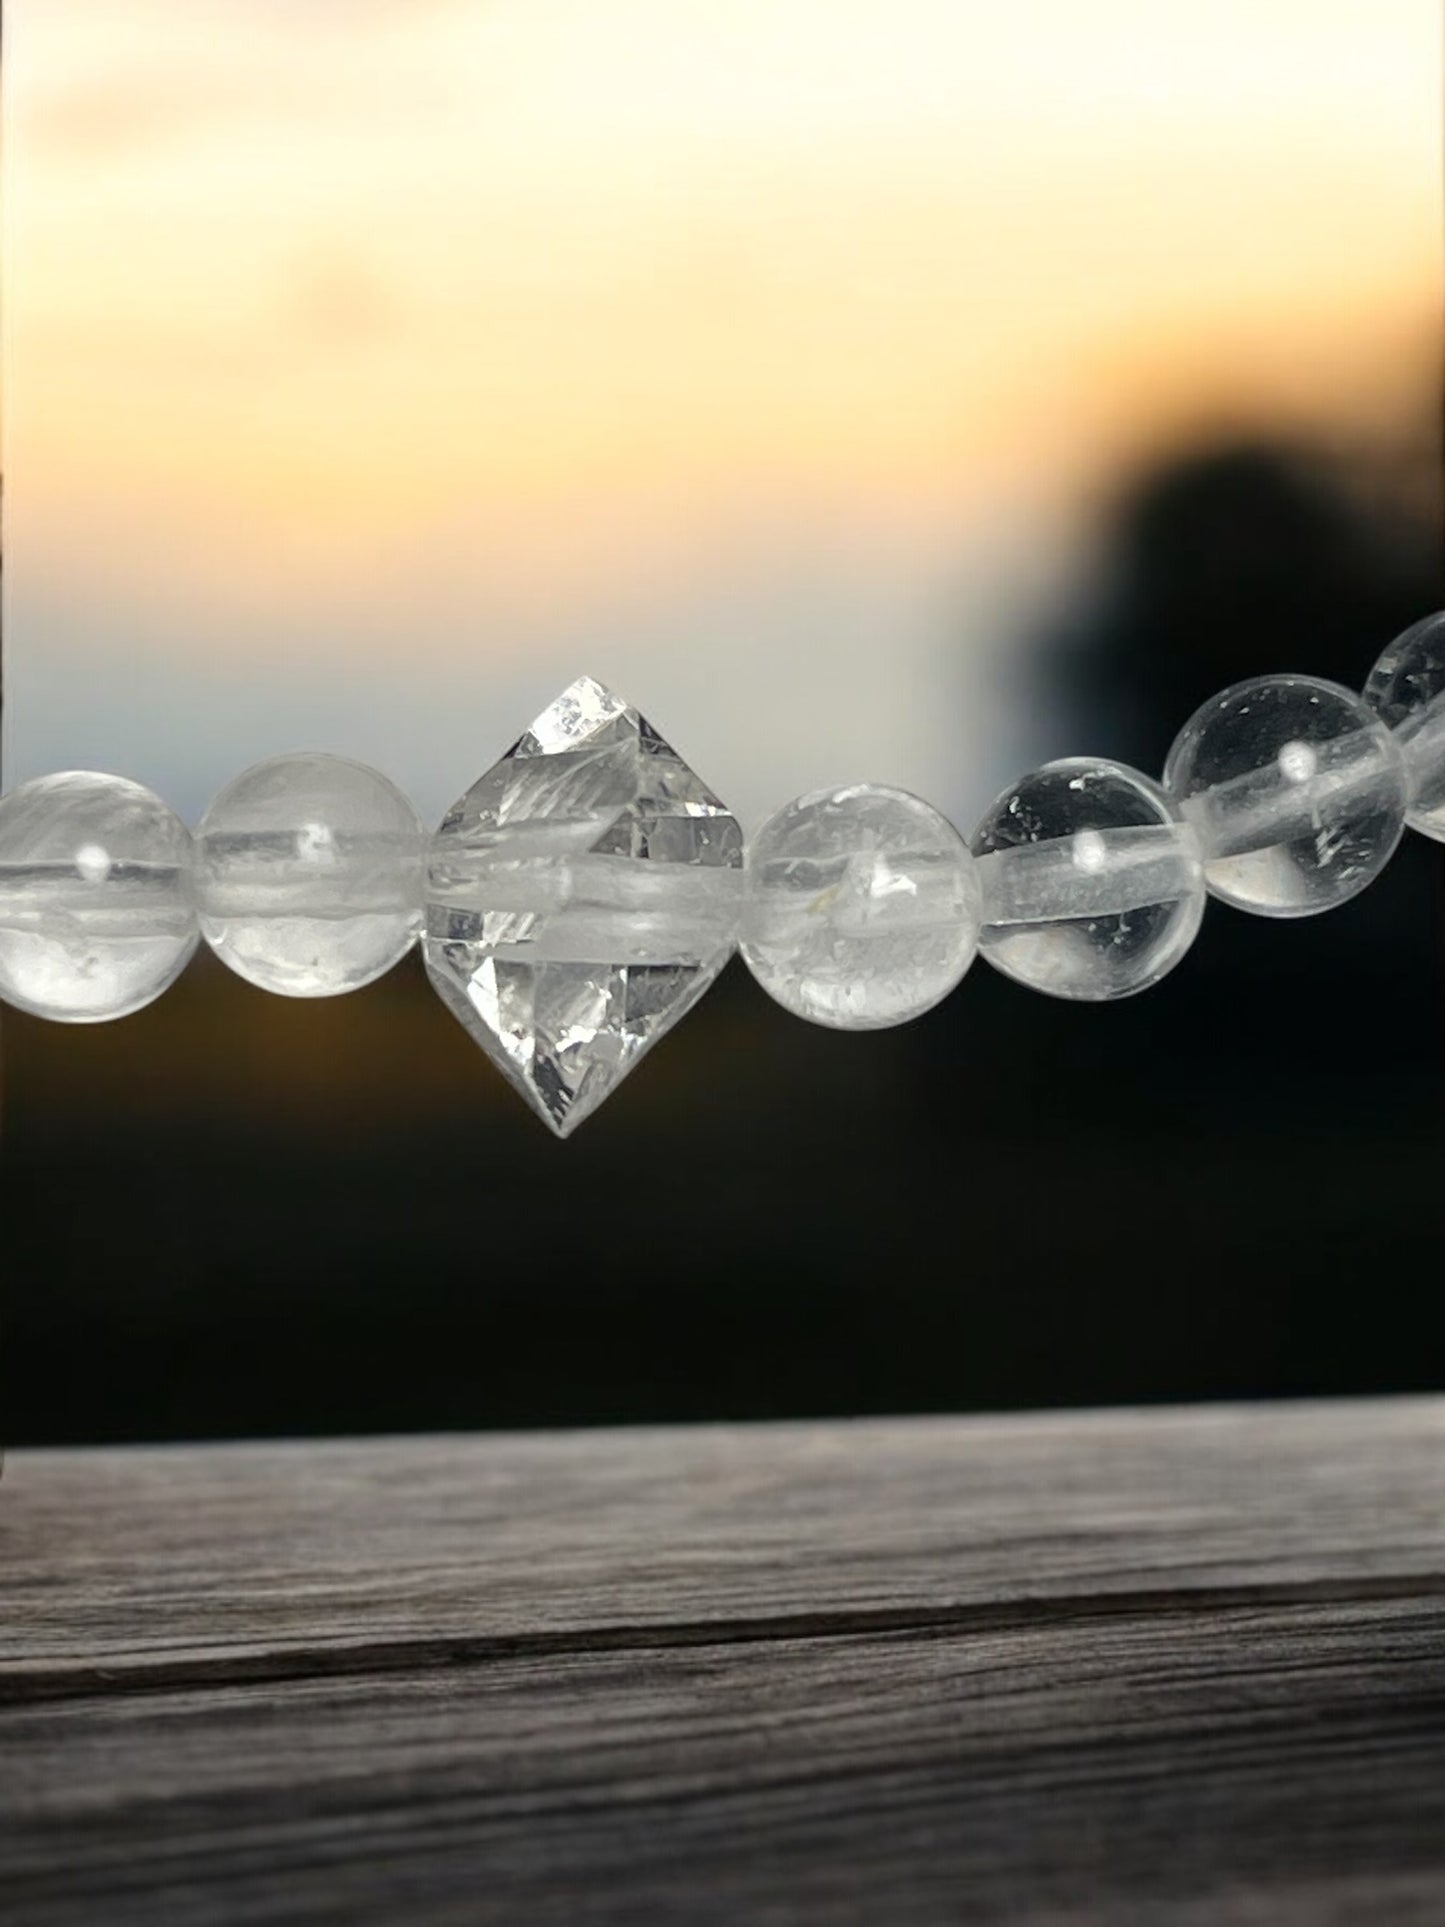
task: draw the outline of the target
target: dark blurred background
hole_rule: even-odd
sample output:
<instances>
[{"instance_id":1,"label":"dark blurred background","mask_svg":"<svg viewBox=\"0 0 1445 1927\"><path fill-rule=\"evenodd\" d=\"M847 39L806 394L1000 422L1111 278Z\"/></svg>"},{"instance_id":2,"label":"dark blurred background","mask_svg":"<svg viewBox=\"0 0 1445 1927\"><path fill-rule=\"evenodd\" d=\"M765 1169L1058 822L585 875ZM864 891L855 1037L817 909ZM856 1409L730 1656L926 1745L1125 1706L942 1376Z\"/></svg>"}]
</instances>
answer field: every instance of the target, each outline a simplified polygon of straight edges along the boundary
<instances>
[{"instance_id":1,"label":"dark blurred background","mask_svg":"<svg viewBox=\"0 0 1445 1927\"><path fill-rule=\"evenodd\" d=\"M1241 675L1296 668L1358 686L1390 637L1444 600L1434 45L1343 10L1322 36L1190 6L1168 21L1113 0L1083 29L1044 0L987 29L942 6L843 5L820 67L811 0L706 29L631 0L595 45L462 0L337 40L334 8L220 10L204 42L176 33L182 0L145 0L121 35L95 0L29 0L9 13L11 278L6 781L85 763L152 781L189 816L243 762L308 741L380 762L435 815L573 673L590 669L621 686L746 819L822 779L902 780L971 827L995 788L1031 760L1089 751L1154 769L1195 704ZM434 997L416 958L368 990L320 1004L266 997L203 955L158 1005L110 1027L59 1027L0 1013L4 1433L14 1442L891 1411L1439 1387L1445 1380L1445 950L1441 851L1409 837L1381 882L1331 915L1291 925L1212 908L1192 954L1159 989L1113 1007L1058 1005L977 966L946 1005L901 1031L851 1036L810 1029L772 1005L737 964L574 1140L559 1145L518 1104ZM440 195L407 174L419 130ZM479 87L501 121L476 134Z\"/></svg>"}]
</instances>

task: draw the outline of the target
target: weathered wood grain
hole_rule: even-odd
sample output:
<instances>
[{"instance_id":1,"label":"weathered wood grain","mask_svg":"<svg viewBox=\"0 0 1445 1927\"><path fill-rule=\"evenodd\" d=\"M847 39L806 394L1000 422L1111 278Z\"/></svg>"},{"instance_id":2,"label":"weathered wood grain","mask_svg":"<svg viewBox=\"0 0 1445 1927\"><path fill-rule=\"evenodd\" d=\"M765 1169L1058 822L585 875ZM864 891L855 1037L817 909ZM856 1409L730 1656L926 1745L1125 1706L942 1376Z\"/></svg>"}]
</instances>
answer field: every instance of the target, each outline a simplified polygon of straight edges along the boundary
<instances>
[{"instance_id":1,"label":"weathered wood grain","mask_svg":"<svg viewBox=\"0 0 1445 1927\"><path fill-rule=\"evenodd\" d=\"M108 1675L259 1662L302 1669L449 1647L603 1634L812 1627L1010 1610L1021 1601L1205 1590L1392 1585L1445 1572L1445 1400L936 1420L16 1454L0 1487L1 1695L70 1687L100 1667Z\"/></svg>"},{"instance_id":2,"label":"weathered wood grain","mask_svg":"<svg viewBox=\"0 0 1445 1927\"><path fill-rule=\"evenodd\" d=\"M0 1493L0 1917L8 1923L277 1921L756 1922L1302 1923L1445 1920L1445 1400L1177 1412L17 1455Z\"/></svg>"}]
</instances>

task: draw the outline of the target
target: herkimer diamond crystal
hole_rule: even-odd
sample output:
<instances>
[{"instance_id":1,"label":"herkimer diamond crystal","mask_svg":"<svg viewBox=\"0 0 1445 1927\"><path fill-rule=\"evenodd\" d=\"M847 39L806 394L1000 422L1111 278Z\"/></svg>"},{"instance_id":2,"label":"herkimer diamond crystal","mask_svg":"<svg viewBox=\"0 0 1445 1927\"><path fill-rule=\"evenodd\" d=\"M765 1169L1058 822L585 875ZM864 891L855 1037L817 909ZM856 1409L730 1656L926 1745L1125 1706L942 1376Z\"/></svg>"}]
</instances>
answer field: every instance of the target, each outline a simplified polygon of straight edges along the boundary
<instances>
[{"instance_id":1,"label":"herkimer diamond crystal","mask_svg":"<svg viewBox=\"0 0 1445 1927\"><path fill-rule=\"evenodd\" d=\"M493 1061L558 1134L565 1136L609 1095L638 1060L701 996L735 948L740 905L743 838L737 821L639 713L591 678L580 678L539 715L521 738L448 812L431 847L424 947L427 968L438 993Z\"/></svg>"}]
</instances>

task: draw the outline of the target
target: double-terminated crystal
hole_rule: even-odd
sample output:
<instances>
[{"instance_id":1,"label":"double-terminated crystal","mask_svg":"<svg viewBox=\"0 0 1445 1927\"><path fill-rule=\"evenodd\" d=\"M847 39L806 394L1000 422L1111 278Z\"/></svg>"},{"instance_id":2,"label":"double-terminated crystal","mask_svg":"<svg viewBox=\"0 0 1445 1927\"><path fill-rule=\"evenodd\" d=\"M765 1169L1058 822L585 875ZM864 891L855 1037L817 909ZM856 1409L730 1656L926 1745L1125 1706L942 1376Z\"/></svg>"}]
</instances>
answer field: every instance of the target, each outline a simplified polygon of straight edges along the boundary
<instances>
[{"instance_id":1,"label":"double-terminated crystal","mask_svg":"<svg viewBox=\"0 0 1445 1927\"><path fill-rule=\"evenodd\" d=\"M564 691L449 811L431 848L425 945L427 968L442 999L509 1079L559 1135L566 1135L607 1097L648 1048L698 1000L732 953L739 915L743 838L737 821L637 711L587 677Z\"/></svg>"}]
</instances>

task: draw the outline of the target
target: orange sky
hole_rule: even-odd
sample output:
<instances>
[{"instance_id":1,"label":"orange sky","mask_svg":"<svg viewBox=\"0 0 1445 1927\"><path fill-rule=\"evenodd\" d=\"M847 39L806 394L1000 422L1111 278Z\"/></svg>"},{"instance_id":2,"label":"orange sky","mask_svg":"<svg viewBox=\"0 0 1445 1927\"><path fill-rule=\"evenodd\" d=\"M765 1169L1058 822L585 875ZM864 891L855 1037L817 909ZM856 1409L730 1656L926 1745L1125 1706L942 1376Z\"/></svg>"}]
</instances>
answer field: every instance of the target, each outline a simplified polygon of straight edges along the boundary
<instances>
[{"instance_id":1,"label":"orange sky","mask_svg":"<svg viewBox=\"0 0 1445 1927\"><path fill-rule=\"evenodd\" d=\"M1017 0L1005 7L925 0L220 0L18 0L8 13L6 410L12 672L36 649L50 586L63 583L73 646L94 656L120 604L127 634L163 655L288 659L302 618L336 660L552 654L570 676L578 618L589 608L691 610L710 570L734 575L761 552L760 596L792 531L828 550L868 540L912 570L964 528L1066 503L1124 452L1184 421L1263 411L1325 426L1399 405L1437 295L1439 44L1434 4L1369 0ZM466 612L488 612L480 646Z\"/></svg>"}]
</instances>

